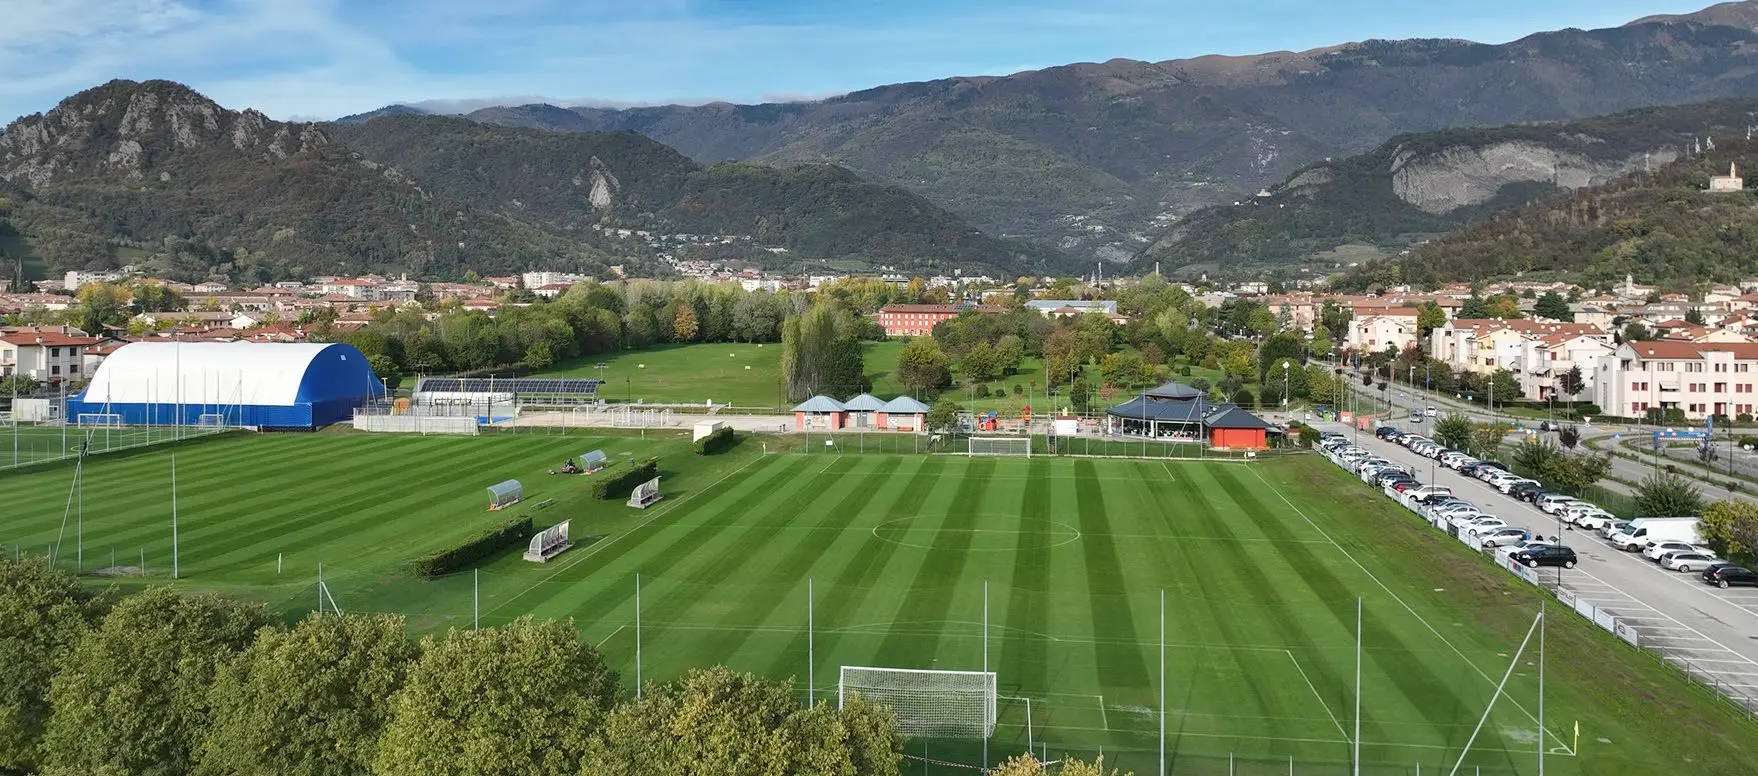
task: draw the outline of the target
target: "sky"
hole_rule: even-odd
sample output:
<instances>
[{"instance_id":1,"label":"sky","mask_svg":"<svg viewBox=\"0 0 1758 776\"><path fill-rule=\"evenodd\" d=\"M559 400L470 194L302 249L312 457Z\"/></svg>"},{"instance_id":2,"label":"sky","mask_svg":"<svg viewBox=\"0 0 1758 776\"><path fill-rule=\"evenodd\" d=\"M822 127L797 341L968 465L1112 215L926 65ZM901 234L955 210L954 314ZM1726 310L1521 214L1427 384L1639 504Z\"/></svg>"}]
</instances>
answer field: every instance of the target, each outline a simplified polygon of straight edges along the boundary
<instances>
[{"instance_id":1,"label":"sky","mask_svg":"<svg viewBox=\"0 0 1758 776\"><path fill-rule=\"evenodd\" d=\"M1369 38L1446 37L1498 43L1548 29L1610 27L1650 14L1691 12L1711 0L881 0L134 0L0 0L0 120L49 109L65 97L116 78L180 80L232 109L253 107L277 119L327 119L397 103L443 102L444 109L535 102L618 105L815 99L877 85L955 76L998 75L1068 63L1121 57L1154 61L1203 55L1298 50Z\"/></svg>"}]
</instances>

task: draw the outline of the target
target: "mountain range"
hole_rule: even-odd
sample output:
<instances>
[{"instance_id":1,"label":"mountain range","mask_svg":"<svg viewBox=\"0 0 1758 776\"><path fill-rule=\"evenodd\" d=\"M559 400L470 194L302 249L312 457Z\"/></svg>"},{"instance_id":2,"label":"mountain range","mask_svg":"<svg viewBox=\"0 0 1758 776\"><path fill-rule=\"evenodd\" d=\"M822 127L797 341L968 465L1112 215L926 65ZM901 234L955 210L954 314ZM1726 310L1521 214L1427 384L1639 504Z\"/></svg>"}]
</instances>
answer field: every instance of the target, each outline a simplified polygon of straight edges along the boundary
<instances>
[{"instance_id":1,"label":"mountain range","mask_svg":"<svg viewBox=\"0 0 1758 776\"><path fill-rule=\"evenodd\" d=\"M816 102L737 105L723 103L619 109L533 105L484 108L468 115L481 123L562 131L634 130L706 163L737 160L771 163L827 162L847 167L868 180L907 187L996 235L1023 237L1086 257L1129 262L1168 244L1161 234L1194 210L1246 197L1320 160L1367 152L1397 134L1455 127L1549 121L1607 114L1639 107L1758 95L1758 3L1736 1L1682 16L1649 17L1610 29L1543 32L1501 45L1438 39L1358 42L1307 51L1146 62L1122 59L1057 67L1002 77L968 77L882 86ZM341 119L356 123L374 114Z\"/></svg>"},{"instance_id":2,"label":"mountain range","mask_svg":"<svg viewBox=\"0 0 1758 776\"><path fill-rule=\"evenodd\" d=\"M997 240L907 190L869 182L833 165L702 165L645 136L630 132L551 133L434 116L391 116L356 126L276 122L254 111L230 111L179 83L115 81L70 97L45 114L23 117L0 132L0 252L37 275L71 269L105 269L132 262L179 279L200 279L215 271L254 281L323 274L406 272L433 279L541 268L609 275L613 264L626 272L663 276L677 259L716 259L796 271L828 263L845 269L887 267L915 273L1054 271L1056 253Z\"/></svg>"}]
</instances>

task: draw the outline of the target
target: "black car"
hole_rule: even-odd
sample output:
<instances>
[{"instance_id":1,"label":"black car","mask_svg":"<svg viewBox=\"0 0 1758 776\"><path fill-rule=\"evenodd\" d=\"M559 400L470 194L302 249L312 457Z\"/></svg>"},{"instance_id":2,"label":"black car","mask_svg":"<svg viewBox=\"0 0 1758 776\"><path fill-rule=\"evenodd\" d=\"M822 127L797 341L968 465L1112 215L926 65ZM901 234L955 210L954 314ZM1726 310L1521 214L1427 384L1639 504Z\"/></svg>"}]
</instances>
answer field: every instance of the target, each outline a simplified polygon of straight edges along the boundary
<instances>
[{"instance_id":1,"label":"black car","mask_svg":"<svg viewBox=\"0 0 1758 776\"><path fill-rule=\"evenodd\" d=\"M1725 588L1735 585L1758 586L1758 573L1743 567L1731 565L1715 565L1703 571L1703 578L1706 583Z\"/></svg>"},{"instance_id":2,"label":"black car","mask_svg":"<svg viewBox=\"0 0 1758 776\"><path fill-rule=\"evenodd\" d=\"M1534 502L1538 497L1551 493L1536 483L1527 482L1517 484L1510 489L1508 495L1521 501Z\"/></svg>"},{"instance_id":3,"label":"black car","mask_svg":"<svg viewBox=\"0 0 1758 776\"><path fill-rule=\"evenodd\" d=\"M1378 438L1382 440L1389 440L1396 437L1401 433L1397 428L1389 426L1383 426L1376 429L1375 433Z\"/></svg>"},{"instance_id":4,"label":"black car","mask_svg":"<svg viewBox=\"0 0 1758 776\"><path fill-rule=\"evenodd\" d=\"M1511 553L1511 559L1529 567L1550 566L1560 566L1564 568L1575 568L1577 561L1577 556L1574 550L1566 546L1546 545Z\"/></svg>"}]
</instances>

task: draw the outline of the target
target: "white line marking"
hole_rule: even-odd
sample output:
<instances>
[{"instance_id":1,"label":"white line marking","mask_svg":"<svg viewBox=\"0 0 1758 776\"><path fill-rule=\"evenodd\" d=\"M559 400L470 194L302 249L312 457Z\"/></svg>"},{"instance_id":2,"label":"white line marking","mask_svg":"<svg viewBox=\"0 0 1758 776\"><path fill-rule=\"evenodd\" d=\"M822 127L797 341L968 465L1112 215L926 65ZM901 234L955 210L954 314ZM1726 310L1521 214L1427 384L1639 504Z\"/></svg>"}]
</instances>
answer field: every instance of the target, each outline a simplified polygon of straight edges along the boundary
<instances>
[{"instance_id":1,"label":"white line marking","mask_svg":"<svg viewBox=\"0 0 1758 776\"><path fill-rule=\"evenodd\" d=\"M606 643L613 638L627 627L627 625L621 625L604 638L598 642L595 646L601 648Z\"/></svg>"},{"instance_id":2,"label":"white line marking","mask_svg":"<svg viewBox=\"0 0 1758 776\"><path fill-rule=\"evenodd\" d=\"M1329 707L1291 650L1283 650L1288 657L1324 710L1327 715L1342 735L1344 743L1351 743L1350 735Z\"/></svg>"},{"instance_id":3,"label":"white line marking","mask_svg":"<svg viewBox=\"0 0 1758 776\"><path fill-rule=\"evenodd\" d=\"M832 466L840 462L842 455L839 453L830 461L826 465L818 474L821 476L828 472Z\"/></svg>"},{"instance_id":4,"label":"white line marking","mask_svg":"<svg viewBox=\"0 0 1758 776\"><path fill-rule=\"evenodd\" d=\"M1261 474L1258 468L1252 467L1250 471L1298 515L1328 540L1331 545L1401 606L1455 654L1487 683L1493 686L1499 684L1499 680L1493 679L1388 586L1296 505L1277 487ZM1530 719L1536 722L1536 716L1515 699L1506 699ZM1560 743L1564 743L1560 736L1552 735Z\"/></svg>"}]
</instances>

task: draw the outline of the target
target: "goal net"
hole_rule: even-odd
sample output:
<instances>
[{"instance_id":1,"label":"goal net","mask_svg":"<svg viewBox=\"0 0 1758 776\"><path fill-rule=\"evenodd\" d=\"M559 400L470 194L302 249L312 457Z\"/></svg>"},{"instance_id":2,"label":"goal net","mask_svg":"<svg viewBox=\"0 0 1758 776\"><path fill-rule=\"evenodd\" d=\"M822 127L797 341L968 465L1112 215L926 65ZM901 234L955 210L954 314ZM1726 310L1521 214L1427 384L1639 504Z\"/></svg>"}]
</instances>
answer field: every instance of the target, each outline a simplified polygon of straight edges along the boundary
<instances>
[{"instance_id":1,"label":"goal net","mask_svg":"<svg viewBox=\"0 0 1758 776\"><path fill-rule=\"evenodd\" d=\"M119 428L123 426L123 416L119 414L81 413L76 416L76 425L85 426Z\"/></svg>"},{"instance_id":2,"label":"goal net","mask_svg":"<svg viewBox=\"0 0 1758 776\"><path fill-rule=\"evenodd\" d=\"M968 441L968 451L970 455L1012 455L1030 457L1032 442L1031 437L970 437Z\"/></svg>"},{"instance_id":3,"label":"goal net","mask_svg":"<svg viewBox=\"0 0 1758 776\"><path fill-rule=\"evenodd\" d=\"M204 413L198 417L196 425L204 427L221 427L226 425L226 415L217 413Z\"/></svg>"},{"instance_id":4,"label":"goal net","mask_svg":"<svg viewBox=\"0 0 1758 776\"><path fill-rule=\"evenodd\" d=\"M997 691L996 674L992 672L932 670L842 666L839 680L839 708L856 696L890 707L896 715L903 733L910 736L938 738L987 738L994 734L997 711Z\"/></svg>"}]
</instances>

